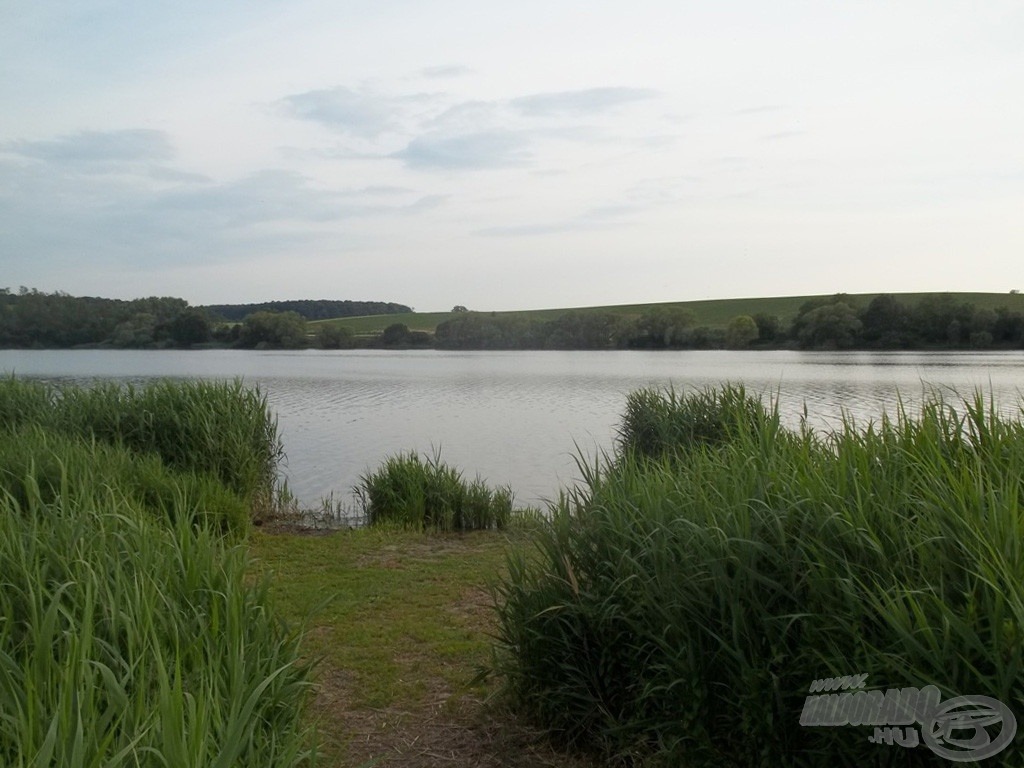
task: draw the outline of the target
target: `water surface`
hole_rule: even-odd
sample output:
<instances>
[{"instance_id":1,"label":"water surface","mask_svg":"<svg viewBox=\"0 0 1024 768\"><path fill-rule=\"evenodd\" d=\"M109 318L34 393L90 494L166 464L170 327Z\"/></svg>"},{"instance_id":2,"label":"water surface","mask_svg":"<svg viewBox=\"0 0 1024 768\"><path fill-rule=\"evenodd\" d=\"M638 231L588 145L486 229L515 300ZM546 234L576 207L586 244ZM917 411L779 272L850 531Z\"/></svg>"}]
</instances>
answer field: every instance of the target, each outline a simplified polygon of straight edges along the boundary
<instances>
[{"instance_id":1,"label":"water surface","mask_svg":"<svg viewBox=\"0 0 1024 768\"><path fill-rule=\"evenodd\" d=\"M898 397L913 408L928 387L969 394L976 388L993 393L1004 411L1017 411L1024 377L1024 351L983 353L731 351L469 352L409 351L252 351L230 350L178 351L94 350L23 351L1 350L0 371L20 377L86 383L102 379L139 383L161 377L241 380L261 388L278 417L288 459L286 471L291 488L308 506L333 493L336 499L347 499L360 474L377 466L387 455L410 449L427 455L439 450L443 460L494 484L510 484L519 502L534 503L553 496L578 476L574 457L610 447L627 393L643 386L703 387L731 381L768 396L778 395L784 419L795 426L805 407L814 426L836 425L842 410L863 421L895 407Z\"/></svg>"}]
</instances>

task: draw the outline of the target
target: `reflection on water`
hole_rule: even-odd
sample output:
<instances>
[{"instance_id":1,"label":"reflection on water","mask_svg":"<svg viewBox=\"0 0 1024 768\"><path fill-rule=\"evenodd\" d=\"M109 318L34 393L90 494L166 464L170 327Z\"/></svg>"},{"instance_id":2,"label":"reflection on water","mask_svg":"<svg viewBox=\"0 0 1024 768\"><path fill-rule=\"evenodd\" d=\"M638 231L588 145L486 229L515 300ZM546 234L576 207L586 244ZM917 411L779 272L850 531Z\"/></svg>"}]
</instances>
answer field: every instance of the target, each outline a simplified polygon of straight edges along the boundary
<instances>
[{"instance_id":1,"label":"reflection on water","mask_svg":"<svg viewBox=\"0 0 1024 768\"><path fill-rule=\"evenodd\" d=\"M286 470L291 488L308 505L324 496L347 497L360 474L376 466L387 455L406 450L439 451L445 461L496 484L511 484L520 503L555 497L560 487L575 480L577 448L587 457L610 447L627 392L643 386L706 387L730 380L769 397L778 395L784 421L796 426L806 408L812 426L836 426L844 411L860 422L895 408L899 397L912 412L929 388L969 395L977 388L993 393L1003 412L1018 412L1024 361L1023 352L957 353L838 353L689 351L677 352L457 352L301 351L297 352L209 351L0 351L0 370L9 375L84 383L109 379L139 383L157 377L234 379L260 386L277 415L288 458Z\"/></svg>"}]
</instances>

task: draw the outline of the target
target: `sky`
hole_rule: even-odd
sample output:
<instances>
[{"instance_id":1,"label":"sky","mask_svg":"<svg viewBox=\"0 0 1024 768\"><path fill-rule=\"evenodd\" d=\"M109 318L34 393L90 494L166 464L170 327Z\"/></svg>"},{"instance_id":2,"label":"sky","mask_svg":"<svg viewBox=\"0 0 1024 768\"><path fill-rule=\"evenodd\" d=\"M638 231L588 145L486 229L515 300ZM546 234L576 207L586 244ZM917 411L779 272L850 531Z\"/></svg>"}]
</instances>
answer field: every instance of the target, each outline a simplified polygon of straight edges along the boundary
<instances>
[{"instance_id":1,"label":"sky","mask_svg":"<svg viewBox=\"0 0 1024 768\"><path fill-rule=\"evenodd\" d=\"M618 1L344 0L0 0L0 286L116 298L177 295L196 305L310 298L395 301L422 311L531 309L776 295L920 291L1008 291L1024 285L1024 4L1011 1L649 0Z\"/></svg>"}]
</instances>

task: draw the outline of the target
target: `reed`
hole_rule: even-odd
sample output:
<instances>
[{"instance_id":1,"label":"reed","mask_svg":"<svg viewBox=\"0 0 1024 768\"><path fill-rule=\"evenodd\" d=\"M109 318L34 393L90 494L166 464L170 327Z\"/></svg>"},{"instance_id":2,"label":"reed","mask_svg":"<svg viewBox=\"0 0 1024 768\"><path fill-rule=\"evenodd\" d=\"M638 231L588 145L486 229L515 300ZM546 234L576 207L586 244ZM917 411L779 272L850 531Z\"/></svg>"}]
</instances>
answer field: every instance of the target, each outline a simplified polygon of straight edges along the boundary
<instances>
[{"instance_id":1,"label":"reed","mask_svg":"<svg viewBox=\"0 0 1024 768\"><path fill-rule=\"evenodd\" d=\"M98 493L115 492L125 498L135 509L148 511L157 519L173 522L176 515L184 514L198 524L211 525L226 533L243 533L247 528L250 510L248 502L211 474L170 469L157 455L133 453L122 446L90 441L55 433L39 427L25 427L15 433L0 433L0 493L5 493L21 507L36 502L49 505L61 498L72 500L82 497L89 498Z\"/></svg>"},{"instance_id":2,"label":"reed","mask_svg":"<svg viewBox=\"0 0 1024 768\"><path fill-rule=\"evenodd\" d=\"M513 511L513 495L509 488L490 489L480 478L467 483L460 472L442 462L437 454L423 461L415 451L390 457L376 470L362 475L359 484L354 490L370 525L391 525L419 530L460 531L506 527Z\"/></svg>"},{"instance_id":3,"label":"reed","mask_svg":"<svg viewBox=\"0 0 1024 768\"><path fill-rule=\"evenodd\" d=\"M53 385L10 378L0 381L0 431L13 432L26 425L44 427L52 432L122 446L138 454L156 454L170 469L212 475L254 507L254 514L262 514L272 503L283 449L277 431L277 425L260 390L247 388L241 382L159 381L141 387L101 384L88 388Z\"/></svg>"},{"instance_id":4,"label":"reed","mask_svg":"<svg viewBox=\"0 0 1024 768\"><path fill-rule=\"evenodd\" d=\"M945 696L978 694L995 697L1017 712L1024 711L1024 520L1019 503L1024 482L1024 421L1003 416L980 395L950 403L935 395L913 416L904 409L863 426L849 420L828 434L784 429L773 406L730 387L690 395L639 393L630 399L617 454L581 463L586 482L564 493L537 534L532 553L509 555L509 573L497 589L499 636L495 666L513 703L564 741L601 749L608 756L660 765L927 765L936 758L929 750L871 746L864 728L809 728L798 723L811 680L869 672L868 688L937 685ZM998 760L1017 765L1024 751L1013 744Z\"/></svg>"},{"instance_id":5,"label":"reed","mask_svg":"<svg viewBox=\"0 0 1024 768\"><path fill-rule=\"evenodd\" d=\"M307 666L299 660L297 635L269 613L266 582L248 583L245 550L230 544L209 526L196 526L186 509L178 509L169 523L137 509L135 501L115 487L98 484L46 500L41 488L30 492L24 504L9 493L0 494L0 695L0 764L12 768L58 765L67 768L134 766L302 766L312 764L309 736L301 721L310 682ZM27 476L25 486L31 489L36 479Z\"/></svg>"}]
</instances>

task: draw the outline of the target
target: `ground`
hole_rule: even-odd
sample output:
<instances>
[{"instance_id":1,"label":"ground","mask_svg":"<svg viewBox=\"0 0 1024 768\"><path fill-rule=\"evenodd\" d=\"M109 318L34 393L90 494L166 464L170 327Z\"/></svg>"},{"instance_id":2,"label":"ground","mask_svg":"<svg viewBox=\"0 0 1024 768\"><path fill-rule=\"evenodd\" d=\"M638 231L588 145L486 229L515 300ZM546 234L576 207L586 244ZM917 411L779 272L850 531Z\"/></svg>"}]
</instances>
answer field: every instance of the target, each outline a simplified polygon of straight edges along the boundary
<instances>
[{"instance_id":1,"label":"ground","mask_svg":"<svg viewBox=\"0 0 1024 768\"><path fill-rule=\"evenodd\" d=\"M447 766L454 768L588 768L592 762L556 750L541 732L522 723L502 705L495 680L479 678L491 658L495 618L490 587L502 571L506 546L525 546L523 539L490 532L450 535L360 529L314 536L294 531L256 531L250 542L255 571L268 575L277 609L292 623L305 625L304 653L317 660L315 697L310 711L323 747L319 766L341 768L375 765L384 768Z\"/></svg>"}]
</instances>

